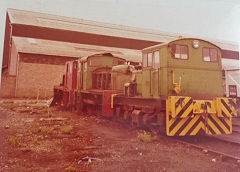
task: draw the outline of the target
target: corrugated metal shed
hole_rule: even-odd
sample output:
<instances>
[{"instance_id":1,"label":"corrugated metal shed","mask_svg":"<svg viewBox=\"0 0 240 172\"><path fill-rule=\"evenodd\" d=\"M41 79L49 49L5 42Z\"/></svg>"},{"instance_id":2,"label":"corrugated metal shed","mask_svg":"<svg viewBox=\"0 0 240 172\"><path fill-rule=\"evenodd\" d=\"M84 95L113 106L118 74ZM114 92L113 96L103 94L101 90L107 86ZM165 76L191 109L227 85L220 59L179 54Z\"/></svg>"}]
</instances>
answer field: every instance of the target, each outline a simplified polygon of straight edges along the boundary
<instances>
[{"instance_id":1,"label":"corrugated metal shed","mask_svg":"<svg viewBox=\"0 0 240 172\"><path fill-rule=\"evenodd\" d=\"M131 50L118 48L114 48L99 46L88 45L72 43L56 41L47 40L31 38L16 37L12 37L14 43L16 47L17 52L21 53L38 54L69 57L79 57L88 56L93 54L107 52L111 53L115 56L121 57L126 59L127 60L131 61L140 62L141 60L141 51L137 50Z\"/></svg>"},{"instance_id":2,"label":"corrugated metal shed","mask_svg":"<svg viewBox=\"0 0 240 172\"><path fill-rule=\"evenodd\" d=\"M84 55L88 54L87 51L95 51L96 47L111 47L111 49L120 48L112 51L123 52L125 48L129 53L122 53L127 56L130 52L130 58L140 56L135 54L137 50L141 50L141 49L161 43L171 41L177 39L179 35L175 34L166 33L158 31L125 26L91 21L47 14L13 9L8 9L6 21L5 36L3 60L3 66L7 66L9 58L9 51L11 43L13 37L33 38L41 40L46 40L63 42L68 43L81 44L81 48L75 48L85 53ZM214 43L223 49L223 58L239 60L238 44L230 42L205 39L207 38L201 38ZM187 35L181 35L184 37L192 37ZM56 42L54 44L62 44ZM55 51L50 49L47 51ZM75 49L72 51L76 52Z\"/></svg>"},{"instance_id":3,"label":"corrugated metal shed","mask_svg":"<svg viewBox=\"0 0 240 172\"><path fill-rule=\"evenodd\" d=\"M12 9L8 9L8 13L12 24L24 25L33 26L44 27L48 28L64 30L80 32L103 35L118 37L134 39L142 40L157 41L155 42L172 40L178 38L173 34L169 34L161 33L157 31L132 27L124 26L92 21L80 19L76 19L67 17L60 16L41 13L27 11Z\"/></svg>"}]
</instances>

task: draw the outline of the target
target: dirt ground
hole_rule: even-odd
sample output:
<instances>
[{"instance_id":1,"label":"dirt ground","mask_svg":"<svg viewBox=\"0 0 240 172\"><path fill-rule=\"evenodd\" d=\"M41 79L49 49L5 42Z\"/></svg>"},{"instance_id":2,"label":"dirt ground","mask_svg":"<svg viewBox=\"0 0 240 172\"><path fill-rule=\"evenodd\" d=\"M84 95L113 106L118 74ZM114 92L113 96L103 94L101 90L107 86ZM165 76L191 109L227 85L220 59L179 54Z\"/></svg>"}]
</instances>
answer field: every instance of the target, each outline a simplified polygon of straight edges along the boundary
<instances>
[{"instance_id":1,"label":"dirt ground","mask_svg":"<svg viewBox=\"0 0 240 172\"><path fill-rule=\"evenodd\" d=\"M58 108L51 108L49 112L46 105L32 102L22 104L9 102L10 103L0 103L0 171L21 172L40 172L69 171L116 172L134 172L187 171L240 171L240 165L227 162L222 162L220 157L196 149L179 143L170 138L163 136L150 136L146 133L139 134L141 131L125 125L97 116L88 116L72 112L64 111Z\"/></svg>"}]
</instances>

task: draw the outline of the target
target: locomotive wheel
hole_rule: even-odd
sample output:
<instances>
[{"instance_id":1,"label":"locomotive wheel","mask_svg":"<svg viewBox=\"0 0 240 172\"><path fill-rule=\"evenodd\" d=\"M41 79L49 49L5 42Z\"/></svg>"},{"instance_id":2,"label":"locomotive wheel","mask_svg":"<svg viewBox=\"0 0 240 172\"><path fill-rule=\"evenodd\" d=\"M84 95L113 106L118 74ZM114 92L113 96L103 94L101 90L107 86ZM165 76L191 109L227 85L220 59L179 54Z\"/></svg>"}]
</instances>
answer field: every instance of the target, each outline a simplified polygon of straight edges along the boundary
<instances>
[{"instance_id":1,"label":"locomotive wheel","mask_svg":"<svg viewBox=\"0 0 240 172\"><path fill-rule=\"evenodd\" d=\"M91 115L95 115L95 106L93 105L89 105L88 103L87 108L87 114Z\"/></svg>"},{"instance_id":2,"label":"locomotive wheel","mask_svg":"<svg viewBox=\"0 0 240 172\"><path fill-rule=\"evenodd\" d=\"M116 107L118 108L114 108L113 116L112 117L112 121L117 122L118 120L118 114L119 114L121 110L120 107Z\"/></svg>"},{"instance_id":3,"label":"locomotive wheel","mask_svg":"<svg viewBox=\"0 0 240 172\"><path fill-rule=\"evenodd\" d=\"M131 124L132 122L132 126L135 126L139 128L143 126L143 112L142 114L141 110L133 110L131 117L131 122L132 120Z\"/></svg>"}]
</instances>

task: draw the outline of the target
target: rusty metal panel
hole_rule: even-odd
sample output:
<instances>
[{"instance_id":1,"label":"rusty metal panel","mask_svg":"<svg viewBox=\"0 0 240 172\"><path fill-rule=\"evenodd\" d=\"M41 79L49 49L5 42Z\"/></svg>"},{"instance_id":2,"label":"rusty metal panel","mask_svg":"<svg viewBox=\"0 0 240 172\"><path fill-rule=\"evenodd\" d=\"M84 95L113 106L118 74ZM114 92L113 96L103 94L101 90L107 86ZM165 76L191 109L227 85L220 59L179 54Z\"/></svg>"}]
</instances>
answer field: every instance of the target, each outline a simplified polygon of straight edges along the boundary
<instances>
[{"instance_id":1,"label":"rusty metal panel","mask_svg":"<svg viewBox=\"0 0 240 172\"><path fill-rule=\"evenodd\" d=\"M108 90L103 92L102 103L102 112L103 116L110 117L113 115L113 108L111 106L112 94L116 93L113 91Z\"/></svg>"},{"instance_id":2,"label":"rusty metal panel","mask_svg":"<svg viewBox=\"0 0 240 172\"><path fill-rule=\"evenodd\" d=\"M77 68L78 62L76 61L70 61L66 63L66 74L65 79L66 83L65 87L67 90L71 90L71 91L76 89L77 87Z\"/></svg>"}]
</instances>

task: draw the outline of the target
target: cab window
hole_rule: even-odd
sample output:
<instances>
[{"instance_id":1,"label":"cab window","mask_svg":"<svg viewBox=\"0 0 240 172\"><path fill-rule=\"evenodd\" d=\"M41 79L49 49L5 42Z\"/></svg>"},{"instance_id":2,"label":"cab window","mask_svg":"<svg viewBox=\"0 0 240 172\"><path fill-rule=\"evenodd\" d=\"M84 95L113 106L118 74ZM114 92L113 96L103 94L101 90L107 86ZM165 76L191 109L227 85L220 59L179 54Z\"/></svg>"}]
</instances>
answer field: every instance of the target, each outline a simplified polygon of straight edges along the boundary
<instances>
[{"instance_id":1,"label":"cab window","mask_svg":"<svg viewBox=\"0 0 240 172\"><path fill-rule=\"evenodd\" d=\"M202 52L203 56L203 61L208 62L217 62L218 60L218 53L216 48L210 48L204 47L203 50L203 54Z\"/></svg>"},{"instance_id":2,"label":"cab window","mask_svg":"<svg viewBox=\"0 0 240 172\"><path fill-rule=\"evenodd\" d=\"M174 57L176 59L184 59L184 60L188 59L188 46L186 45L177 45L175 46Z\"/></svg>"},{"instance_id":3,"label":"cab window","mask_svg":"<svg viewBox=\"0 0 240 172\"><path fill-rule=\"evenodd\" d=\"M153 56L152 58L152 53L146 53L148 54L143 54L143 67L147 67L152 66L152 60Z\"/></svg>"},{"instance_id":4,"label":"cab window","mask_svg":"<svg viewBox=\"0 0 240 172\"><path fill-rule=\"evenodd\" d=\"M148 61L148 65L147 63L148 68L150 66L152 66L152 53L148 53L147 55Z\"/></svg>"},{"instance_id":5,"label":"cab window","mask_svg":"<svg viewBox=\"0 0 240 172\"><path fill-rule=\"evenodd\" d=\"M89 60L89 66L96 66L94 67L98 66L101 66L102 64L102 59L97 57L91 57Z\"/></svg>"},{"instance_id":6,"label":"cab window","mask_svg":"<svg viewBox=\"0 0 240 172\"><path fill-rule=\"evenodd\" d=\"M75 61L73 64L73 69L77 69L77 63Z\"/></svg>"},{"instance_id":7,"label":"cab window","mask_svg":"<svg viewBox=\"0 0 240 172\"><path fill-rule=\"evenodd\" d=\"M160 55L159 51L155 51L153 54L153 67L154 69L158 69L160 66Z\"/></svg>"},{"instance_id":8,"label":"cab window","mask_svg":"<svg viewBox=\"0 0 240 172\"><path fill-rule=\"evenodd\" d=\"M78 72L81 72L82 64L80 63L78 63Z\"/></svg>"},{"instance_id":9,"label":"cab window","mask_svg":"<svg viewBox=\"0 0 240 172\"><path fill-rule=\"evenodd\" d=\"M143 54L143 67L147 67L147 54Z\"/></svg>"},{"instance_id":10,"label":"cab window","mask_svg":"<svg viewBox=\"0 0 240 172\"><path fill-rule=\"evenodd\" d=\"M87 62L85 62L83 67L84 71L87 71Z\"/></svg>"},{"instance_id":11,"label":"cab window","mask_svg":"<svg viewBox=\"0 0 240 172\"><path fill-rule=\"evenodd\" d=\"M119 65L123 65L124 63L124 61L122 60L117 59L113 59L113 66Z\"/></svg>"}]
</instances>

